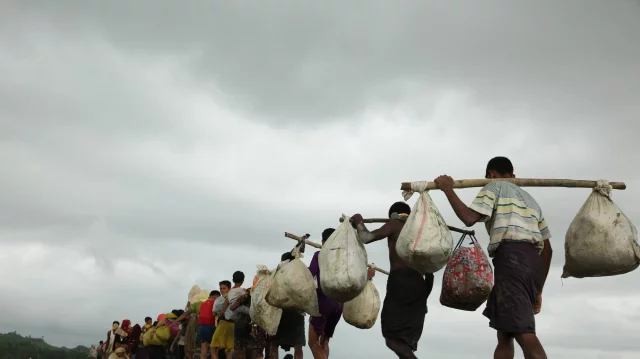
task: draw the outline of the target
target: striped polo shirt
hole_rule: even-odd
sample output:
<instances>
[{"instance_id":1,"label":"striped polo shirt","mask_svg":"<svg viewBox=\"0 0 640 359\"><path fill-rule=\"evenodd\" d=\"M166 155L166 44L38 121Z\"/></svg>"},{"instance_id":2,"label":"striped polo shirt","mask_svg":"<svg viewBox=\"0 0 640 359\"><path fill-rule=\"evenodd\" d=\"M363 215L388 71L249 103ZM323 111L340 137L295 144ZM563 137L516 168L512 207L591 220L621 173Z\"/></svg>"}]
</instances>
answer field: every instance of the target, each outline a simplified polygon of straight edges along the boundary
<instances>
[{"instance_id":1,"label":"striped polo shirt","mask_svg":"<svg viewBox=\"0 0 640 359\"><path fill-rule=\"evenodd\" d=\"M538 204L531 195L511 182L496 180L483 187L470 206L470 209L483 215L481 221L485 222L486 227L490 237L490 243L488 247L489 256L493 257L497 248L502 241L522 241L536 244L540 252L544 248L544 239L550 239L551 235Z\"/></svg>"}]
</instances>

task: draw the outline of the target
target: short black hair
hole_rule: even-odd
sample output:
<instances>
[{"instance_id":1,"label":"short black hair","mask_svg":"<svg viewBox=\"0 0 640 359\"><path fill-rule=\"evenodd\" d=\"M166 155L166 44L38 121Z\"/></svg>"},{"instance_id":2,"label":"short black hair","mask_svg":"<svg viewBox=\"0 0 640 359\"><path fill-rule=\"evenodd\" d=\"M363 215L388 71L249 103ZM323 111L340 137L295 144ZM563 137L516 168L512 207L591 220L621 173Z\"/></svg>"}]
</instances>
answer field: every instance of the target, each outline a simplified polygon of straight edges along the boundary
<instances>
[{"instance_id":1,"label":"short black hair","mask_svg":"<svg viewBox=\"0 0 640 359\"><path fill-rule=\"evenodd\" d=\"M231 282L227 280L222 280L224 281L219 282L220 287L221 286L223 285L229 288L231 288Z\"/></svg>"},{"instance_id":2,"label":"short black hair","mask_svg":"<svg viewBox=\"0 0 640 359\"><path fill-rule=\"evenodd\" d=\"M411 209L409 205L405 202L397 202L393 204L392 204L390 208L389 207L388 217L390 218L393 213L401 214L402 213L409 214L411 213Z\"/></svg>"},{"instance_id":3,"label":"short black hair","mask_svg":"<svg viewBox=\"0 0 640 359\"><path fill-rule=\"evenodd\" d=\"M281 261L291 260L295 259L294 258L291 252L285 252L281 257Z\"/></svg>"},{"instance_id":4,"label":"short black hair","mask_svg":"<svg viewBox=\"0 0 640 359\"><path fill-rule=\"evenodd\" d=\"M245 277L244 273L240 271L237 271L233 273L232 277L232 281L236 284L244 282L245 278Z\"/></svg>"},{"instance_id":5,"label":"short black hair","mask_svg":"<svg viewBox=\"0 0 640 359\"><path fill-rule=\"evenodd\" d=\"M218 290L214 290L210 292L209 297L218 296L222 295L221 294Z\"/></svg>"},{"instance_id":6,"label":"short black hair","mask_svg":"<svg viewBox=\"0 0 640 359\"><path fill-rule=\"evenodd\" d=\"M283 359L294 359L294 356L291 354L286 354Z\"/></svg>"},{"instance_id":7,"label":"short black hair","mask_svg":"<svg viewBox=\"0 0 640 359\"><path fill-rule=\"evenodd\" d=\"M179 317L184 314L184 310L180 309L174 309L173 311L172 309L172 314L176 315L176 317Z\"/></svg>"},{"instance_id":8,"label":"short black hair","mask_svg":"<svg viewBox=\"0 0 640 359\"><path fill-rule=\"evenodd\" d=\"M158 322L159 321L155 321L152 323L152 326L155 326L153 327L157 326Z\"/></svg>"},{"instance_id":9,"label":"short black hair","mask_svg":"<svg viewBox=\"0 0 640 359\"><path fill-rule=\"evenodd\" d=\"M120 325L120 322L119 321L115 321L111 324L115 324Z\"/></svg>"},{"instance_id":10,"label":"short black hair","mask_svg":"<svg viewBox=\"0 0 640 359\"><path fill-rule=\"evenodd\" d=\"M98 343L102 345L102 344L105 342L101 341Z\"/></svg>"},{"instance_id":11,"label":"short black hair","mask_svg":"<svg viewBox=\"0 0 640 359\"><path fill-rule=\"evenodd\" d=\"M335 232L335 229L333 228L326 228L322 233L322 243L325 243L328 238Z\"/></svg>"},{"instance_id":12,"label":"short black hair","mask_svg":"<svg viewBox=\"0 0 640 359\"><path fill-rule=\"evenodd\" d=\"M152 321L152 318L150 317L146 317L145 319L145 323L148 321Z\"/></svg>"},{"instance_id":13,"label":"short black hair","mask_svg":"<svg viewBox=\"0 0 640 359\"><path fill-rule=\"evenodd\" d=\"M489 170L493 170L502 175L513 175L514 169L512 163L509 159L505 157L499 156L500 157L495 157L490 160L489 161L486 168L485 178L489 178Z\"/></svg>"}]
</instances>

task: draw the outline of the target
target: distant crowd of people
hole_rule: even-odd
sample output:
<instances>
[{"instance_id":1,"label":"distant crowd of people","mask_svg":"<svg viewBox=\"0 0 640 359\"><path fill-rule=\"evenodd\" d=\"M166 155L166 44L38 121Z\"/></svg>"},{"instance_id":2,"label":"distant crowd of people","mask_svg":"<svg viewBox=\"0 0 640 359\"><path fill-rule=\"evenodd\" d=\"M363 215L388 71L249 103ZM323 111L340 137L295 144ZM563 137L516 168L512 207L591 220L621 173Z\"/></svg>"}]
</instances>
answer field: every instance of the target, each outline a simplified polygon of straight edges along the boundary
<instances>
[{"instance_id":1,"label":"distant crowd of people","mask_svg":"<svg viewBox=\"0 0 640 359\"><path fill-rule=\"evenodd\" d=\"M210 357L214 359L279 359L279 348L291 353L285 355L284 359L303 359L303 346L308 343L314 359L324 359L329 357L329 344L342 315L342 305L324 295L319 283L320 273L318 258L319 251L313 257L309 268L317 283L317 293L321 317L310 317L308 328L308 341L305 330L305 314L288 308L283 311L276 335L270 336L260 327L252 322L250 315L251 294L260 277L256 275L251 287L243 288L245 281L245 274L239 270L232 274L232 281L226 280L220 281L218 290L213 290L204 294L198 287L194 287L189 294L189 301L184 309L176 309L168 313L159 315L155 323L151 317L145 318L144 325L131 325L131 320L114 321L111 329L107 334L106 341L100 341L90 356L99 359L204 359ZM294 259L292 252L286 252L281 257L279 267ZM323 231L322 235L323 245L335 229L330 228ZM373 277L375 272L371 270L368 277Z\"/></svg>"}]
</instances>

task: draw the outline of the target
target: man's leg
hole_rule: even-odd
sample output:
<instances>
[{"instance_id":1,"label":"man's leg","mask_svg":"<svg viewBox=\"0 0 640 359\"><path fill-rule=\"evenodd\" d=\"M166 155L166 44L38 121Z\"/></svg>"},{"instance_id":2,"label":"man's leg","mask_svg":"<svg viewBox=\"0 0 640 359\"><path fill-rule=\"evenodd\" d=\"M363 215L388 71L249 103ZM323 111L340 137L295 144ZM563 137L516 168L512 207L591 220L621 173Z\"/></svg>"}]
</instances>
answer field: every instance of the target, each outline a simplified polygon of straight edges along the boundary
<instances>
[{"instance_id":1,"label":"man's leg","mask_svg":"<svg viewBox=\"0 0 640 359\"><path fill-rule=\"evenodd\" d=\"M274 342L275 343L271 343L269 349L270 350L269 359L279 359L279 351L278 353L279 348L278 344Z\"/></svg>"},{"instance_id":2,"label":"man's leg","mask_svg":"<svg viewBox=\"0 0 640 359\"><path fill-rule=\"evenodd\" d=\"M399 359L417 359L417 358L411 349L408 344L403 341L391 339L385 339L387 347L393 351L397 356L398 354Z\"/></svg>"},{"instance_id":3,"label":"man's leg","mask_svg":"<svg viewBox=\"0 0 640 359\"><path fill-rule=\"evenodd\" d=\"M202 343L201 341L201 353L200 358L205 359L207 358L208 354L208 350L210 343L207 343L203 341Z\"/></svg>"},{"instance_id":4,"label":"man's leg","mask_svg":"<svg viewBox=\"0 0 640 359\"><path fill-rule=\"evenodd\" d=\"M526 359L548 359L544 349L541 344L536 334L532 333L526 333L524 334L516 334L514 337L523 350L524 355Z\"/></svg>"},{"instance_id":5,"label":"man's leg","mask_svg":"<svg viewBox=\"0 0 640 359\"><path fill-rule=\"evenodd\" d=\"M303 359L303 349L302 345L298 345L294 346L294 359ZM277 357L275 358L277 359Z\"/></svg>"},{"instance_id":6,"label":"man's leg","mask_svg":"<svg viewBox=\"0 0 640 359\"><path fill-rule=\"evenodd\" d=\"M330 338L326 336L322 336L321 339L321 341L322 347L328 359L330 353L329 344Z\"/></svg>"},{"instance_id":7,"label":"man's leg","mask_svg":"<svg viewBox=\"0 0 640 359\"><path fill-rule=\"evenodd\" d=\"M315 359L327 359L326 353L325 353L321 343L319 334L316 331L313 325L310 320L309 329L309 343L310 349L314 358ZM311 319L320 319L320 317L315 317Z\"/></svg>"},{"instance_id":8,"label":"man's leg","mask_svg":"<svg viewBox=\"0 0 640 359\"><path fill-rule=\"evenodd\" d=\"M514 352L513 337L509 334L504 332L498 331L497 334L498 343L496 348L494 352L494 359L514 359Z\"/></svg>"}]
</instances>

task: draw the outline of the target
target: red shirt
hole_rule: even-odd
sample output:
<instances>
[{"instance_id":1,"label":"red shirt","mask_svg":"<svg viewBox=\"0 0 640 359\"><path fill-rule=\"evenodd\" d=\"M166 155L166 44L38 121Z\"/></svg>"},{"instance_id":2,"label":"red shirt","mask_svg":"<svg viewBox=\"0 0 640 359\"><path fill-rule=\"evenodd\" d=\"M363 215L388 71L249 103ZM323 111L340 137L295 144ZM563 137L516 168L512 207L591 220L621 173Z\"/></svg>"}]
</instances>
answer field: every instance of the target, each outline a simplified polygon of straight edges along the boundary
<instances>
[{"instance_id":1,"label":"red shirt","mask_svg":"<svg viewBox=\"0 0 640 359\"><path fill-rule=\"evenodd\" d=\"M200 310L198 318L198 325L215 325L215 317L213 311L214 300L208 299L201 304Z\"/></svg>"}]
</instances>

